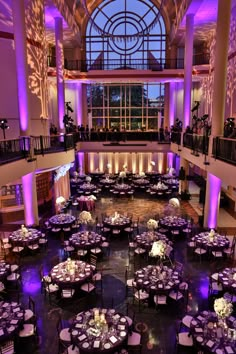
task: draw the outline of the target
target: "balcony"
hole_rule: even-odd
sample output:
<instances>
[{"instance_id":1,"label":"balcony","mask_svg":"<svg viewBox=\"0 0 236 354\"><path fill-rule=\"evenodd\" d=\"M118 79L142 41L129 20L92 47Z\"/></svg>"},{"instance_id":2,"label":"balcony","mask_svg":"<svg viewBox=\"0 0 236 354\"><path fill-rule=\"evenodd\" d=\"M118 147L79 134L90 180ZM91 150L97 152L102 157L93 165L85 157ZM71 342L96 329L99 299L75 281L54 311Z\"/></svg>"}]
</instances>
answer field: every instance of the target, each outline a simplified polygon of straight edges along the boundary
<instances>
[{"instance_id":1,"label":"balcony","mask_svg":"<svg viewBox=\"0 0 236 354\"><path fill-rule=\"evenodd\" d=\"M236 139L225 138L221 137L217 137L213 139L213 149L212 153L214 158L217 159L221 160L233 165L236 165Z\"/></svg>"},{"instance_id":2,"label":"balcony","mask_svg":"<svg viewBox=\"0 0 236 354\"><path fill-rule=\"evenodd\" d=\"M58 152L66 151L74 148L75 144L74 137L71 133L67 135L44 136L34 137L22 137L18 139L0 141L0 165L23 159L27 159L28 163L34 160L36 155L41 155Z\"/></svg>"},{"instance_id":3,"label":"balcony","mask_svg":"<svg viewBox=\"0 0 236 354\"><path fill-rule=\"evenodd\" d=\"M64 68L67 70L71 70L85 72L96 70L143 70L162 71L166 69L184 69L184 59L180 58L168 59L157 58L153 59L128 59L114 59L106 60L102 59L97 61L87 60L73 60L65 59L64 64ZM193 56L193 65L205 65L209 64L209 53L201 53ZM56 67L56 58L52 56L48 56L48 67Z\"/></svg>"}]
</instances>

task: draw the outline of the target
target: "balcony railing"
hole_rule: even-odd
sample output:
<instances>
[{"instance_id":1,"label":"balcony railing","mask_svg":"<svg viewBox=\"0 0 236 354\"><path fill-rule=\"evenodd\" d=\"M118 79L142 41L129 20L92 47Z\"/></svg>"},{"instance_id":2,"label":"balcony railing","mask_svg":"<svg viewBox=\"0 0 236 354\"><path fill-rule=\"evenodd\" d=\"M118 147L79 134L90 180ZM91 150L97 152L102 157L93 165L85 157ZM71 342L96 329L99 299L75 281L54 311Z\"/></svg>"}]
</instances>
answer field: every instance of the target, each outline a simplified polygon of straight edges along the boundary
<instances>
[{"instance_id":1,"label":"balcony railing","mask_svg":"<svg viewBox=\"0 0 236 354\"><path fill-rule=\"evenodd\" d=\"M101 131L102 132L96 131L90 133L89 141L102 141L107 142L105 141L114 142L119 142L140 141L148 141L152 142L152 141L168 143L170 142L168 138L167 139L157 131L135 131L117 132L113 132L109 131L105 132ZM80 136L80 139L83 140L83 137Z\"/></svg>"},{"instance_id":2,"label":"balcony railing","mask_svg":"<svg viewBox=\"0 0 236 354\"><path fill-rule=\"evenodd\" d=\"M71 60L65 59L64 64L65 69L70 70L76 70L84 72L95 70L144 70L161 71L165 69L184 69L184 59L180 58L168 59L159 58L153 59L135 59L127 58L125 59L114 59L94 61L92 60ZM193 65L200 65L209 64L209 53L201 53L193 56ZM48 67L56 67L56 58L52 56L48 56Z\"/></svg>"},{"instance_id":3,"label":"balcony railing","mask_svg":"<svg viewBox=\"0 0 236 354\"><path fill-rule=\"evenodd\" d=\"M50 153L57 152L66 151L74 148L75 144L74 136L71 134L66 135L45 136L33 137L22 137L18 139L0 141L0 165L22 159L27 159L29 162L33 160L35 155L42 155Z\"/></svg>"},{"instance_id":4,"label":"balcony railing","mask_svg":"<svg viewBox=\"0 0 236 354\"><path fill-rule=\"evenodd\" d=\"M198 155L198 153L201 153L207 155L208 153L208 149L209 139L207 136L203 135L194 134L184 133L183 136L183 146L188 148L192 150L193 154Z\"/></svg>"},{"instance_id":5,"label":"balcony railing","mask_svg":"<svg viewBox=\"0 0 236 354\"><path fill-rule=\"evenodd\" d=\"M181 132L171 132L171 142L177 144L177 145L181 145Z\"/></svg>"},{"instance_id":6,"label":"balcony railing","mask_svg":"<svg viewBox=\"0 0 236 354\"><path fill-rule=\"evenodd\" d=\"M220 137L217 137L213 139L213 149L212 153L215 158L220 160L225 161L231 164L236 165L236 139L232 139Z\"/></svg>"}]
</instances>

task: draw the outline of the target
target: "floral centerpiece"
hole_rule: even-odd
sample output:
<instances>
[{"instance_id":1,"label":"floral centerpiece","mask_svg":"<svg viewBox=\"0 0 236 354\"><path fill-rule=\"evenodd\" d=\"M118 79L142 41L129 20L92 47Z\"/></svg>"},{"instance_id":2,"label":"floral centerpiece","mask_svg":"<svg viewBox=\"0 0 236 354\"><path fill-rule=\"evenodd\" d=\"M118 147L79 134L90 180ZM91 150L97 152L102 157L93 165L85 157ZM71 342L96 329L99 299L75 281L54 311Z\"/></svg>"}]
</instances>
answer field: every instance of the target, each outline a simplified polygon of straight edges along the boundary
<instances>
[{"instance_id":1,"label":"floral centerpiece","mask_svg":"<svg viewBox=\"0 0 236 354\"><path fill-rule=\"evenodd\" d=\"M139 173L139 175L140 177L144 177L145 175L145 171L144 173L143 171Z\"/></svg>"},{"instance_id":2,"label":"floral centerpiece","mask_svg":"<svg viewBox=\"0 0 236 354\"><path fill-rule=\"evenodd\" d=\"M123 167L124 171L128 170L127 169L127 164L124 164Z\"/></svg>"},{"instance_id":3,"label":"floral centerpiece","mask_svg":"<svg viewBox=\"0 0 236 354\"><path fill-rule=\"evenodd\" d=\"M152 257L156 257L165 258L166 250L167 245L166 244L164 241L160 240L153 242L152 248L149 254Z\"/></svg>"},{"instance_id":4,"label":"floral centerpiece","mask_svg":"<svg viewBox=\"0 0 236 354\"><path fill-rule=\"evenodd\" d=\"M112 165L109 163L107 163L106 167L109 174L109 170L111 169Z\"/></svg>"},{"instance_id":5,"label":"floral centerpiece","mask_svg":"<svg viewBox=\"0 0 236 354\"><path fill-rule=\"evenodd\" d=\"M234 273L233 278L234 281L236 281L236 273Z\"/></svg>"},{"instance_id":6,"label":"floral centerpiece","mask_svg":"<svg viewBox=\"0 0 236 354\"><path fill-rule=\"evenodd\" d=\"M180 207L180 203L178 199L176 198L171 198L169 201L169 206L171 206L175 208L179 208Z\"/></svg>"},{"instance_id":7,"label":"floral centerpiece","mask_svg":"<svg viewBox=\"0 0 236 354\"><path fill-rule=\"evenodd\" d=\"M59 198L58 196L56 200L56 204L58 207L58 211L60 212L64 203L66 202L66 200L63 196L59 196Z\"/></svg>"},{"instance_id":8,"label":"floral centerpiece","mask_svg":"<svg viewBox=\"0 0 236 354\"><path fill-rule=\"evenodd\" d=\"M222 297L223 298L219 298L214 301L214 309L216 313L219 318L224 320L226 318L232 313L233 309L233 305L229 301Z\"/></svg>"},{"instance_id":9,"label":"floral centerpiece","mask_svg":"<svg viewBox=\"0 0 236 354\"><path fill-rule=\"evenodd\" d=\"M121 171L119 174L119 176L122 180L122 185L124 181L124 179L126 176L126 172L125 171Z\"/></svg>"},{"instance_id":10,"label":"floral centerpiece","mask_svg":"<svg viewBox=\"0 0 236 354\"><path fill-rule=\"evenodd\" d=\"M94 202L97 198L95 197L97 196L92 195L88 196L88 200L93 200Z\"/></svg>"},{"instance_id":11,"label":"floral centerpiece","mask_svg":"<svg viewBox=\"0 0 236 354\"><path fill-rule=\"evenodd\" d=\"M157 228L158 226L158 222L157 221L153 219L149 219L147 223L147 227L149 230L153 230Z\"/></svg>"},{"instance_id":12,"label":"floral centerpiece","mask_svg":"<svg viewBox=\"0 0 236 354\"><path fill-rule=\"evenodd\" d=\"M153 161L150 162L151 167L151 171L155 165L155 162Z\"/></svg>"},{"instance_id":13,"label":"floral centerpiece","mask_svg":"<svg viewBox=\"0 0 236 354\"><path fill-rule=\"evenodd\" d=\"M213 229L211 229L208 235L209 240L212 241L214 240L215 232L215 230Z\"/></svg>"},{"instance_id":14,"label":"floral centerpiece","mask_svg":"<svg viewBox=\"0 0 236 354\"><path fill-rule=\"evenodd\" d=\"M85 180L86 180L87 183L90 183L92 179L90 176L87 176Z\"/></svg>"},{"instance_id":15,"label":"floral centerpiece","mask_svg":"<svg viewBox=\"0 0 236 354\"><path fill-rule=\"evenodd\" d=\"M90 212L86 211L82 211L79 215L79 220L80 220L82 224L87 224L92 222L92 217Z\"/></svg>"},{"instance_id":16,"label":"floral centerpiece","mask_svg":"<svg viewBox=\"0 0 236 354\"><path fill-rule=\"evenodd\" d=\"M21 225L21 233L23 237L27 236L28 234L28 229L24 226L26 225Z\"/></svg>"}]
</instances>

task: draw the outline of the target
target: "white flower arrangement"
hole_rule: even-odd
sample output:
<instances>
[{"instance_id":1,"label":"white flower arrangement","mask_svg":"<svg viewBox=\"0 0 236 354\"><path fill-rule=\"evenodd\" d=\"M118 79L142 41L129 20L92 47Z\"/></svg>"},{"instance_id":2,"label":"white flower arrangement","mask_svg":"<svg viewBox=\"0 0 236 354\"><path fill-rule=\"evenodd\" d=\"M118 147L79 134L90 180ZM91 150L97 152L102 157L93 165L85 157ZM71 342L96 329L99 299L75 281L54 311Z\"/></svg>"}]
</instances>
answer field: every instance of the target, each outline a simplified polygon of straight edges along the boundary
<instances>
[{"instance_id":1,"label":"white flower arrangement","mask_svg":"<svg viewBox=\"0 0 236 354\"><path fill-rule=\"evenodd\" d=\"M66 200L63 196L59 196L56 200L56 204L59 205L60 205L66 202Z\"/></svg>"},{"instance_id":2,"label":"white flower arrangement","mask_svg":"<svg viewBox=\"0 0 236 354\"><path fill-rule=\"evenodd\" d=\"M86 182L90 183L92 179L90 176L87 176L85 180L86 180Z\"/></svg>"},{"instance_id":3,"label":"white flower arrangement","mask_svg":"<svg viewBox=\"0 0 236 354\"><path fill-rule=\"evenodd\" d=\"M76 179L79 175L80 174L76 171L74 171L73 174Z\"/></svg>"},{"instance_id":4,"label":"white flower arrangement","mask_svg":"<svg viewBox=\"0 0 236 354\"><path fill-rule=\"evenodd\" d=\"M110 163L107 163L106 167L108 168L106 169L110 169L112 167Z\"/></svg>"},{"instance_id":5,"label":"white flower arrangement","mask_svg":"<svg viewBox=\"0 0 236 354\"><path fill-rule=\"evenodd\" d=\"M213 229L211 229L208 235L210 239L214 238L215 234L215 230Z\"/></svg>"},{"instance_id":6,"label":"white flower arrangement","mask_svg":"<svg viewBox=\"0 0 236 354\"><path fill-rule=\"evenodd\" d=\"M233 278L234 281L236 281L236 273L234 273Z\"/></svg>"},{"instance_id":7,"label":"white flower arrangement","mask_svg":"<svg viewBox=\"0 0 236 354\"><path fill-rule=\"evenodd\" d=\"M143 172L140 172L139 176L144 177L145 176L145 172L141 171Z\"/></svg>"},{"instance_id":8,"label":"white flower arrangement","mask_svg":"<svg viewBox=\"0 0 236 354\"><path fill-rule=\"evenodd\" d=\"M92 195L91 194L88 198L88 200L92 200L95 201L97 199L96 196Z\"/></svg>"},{"instance_id":9,"label":"white flower arrangement","mask_svg":"<svg viewBox=\"0 0 236 354\"><path fill-rule=\"evenodd\" d=\"M178 199L176 198L171 198L169 201L169 206L171 206L175 208L179 208L180 207L180 203Z\"/></svg>"},{"instance_id":10,"label":"white flower arrangement","mask_svg":"<svg viewBox=\"0 0 236 354\"><path fill-rule=\"evenodd\" d=\"M82 211L79 215L79 220L84 224L86 224L92 222L92 217L90 212L86 211Z\"/></svg>"},{"instance_id":11,"label":"white flower arrangement","mask_svg":"<svg viewBox=\"0 0 236 354\"><path fill-rule=\"evenodd\" d=\"M214 301L214 309L218 317L224 319L230 315L232 313L233 309L233 305L229 301L222 297L223 298L219 298Z\"/></svg>"},{"instance_id":12,"label":"white flower arrangement","mask_svg":"<svg viewBox=\"0 0 236 354\"><path fill-rule=\"evenodd\" d=\"M121 178L125 178L126 176L126 172L125 171L121 171L119 174L120 179Z\"/></svg>"},{"instance_id":13,"label":"white flower arrangement","mask_svg":"<svg viewBox=\"0 0 236 354\"><path fill-rule=\"evenodd\" d=\"M149 254L152 257L156 257L165 258L166 250L166 246L167 246L165 242L161 240L160 240L153 242L152 248Z\"/></svg>"},{"instance_id":14,"label":"white flower arrangement","mask_svg":"<svg viewBox=\"0 0 236 354\"><path fill-rule=\"evenodd\" d=\"M155 166L155 162L153 161L151 161L150 164L151 166Z\"/></svg>"},{"instance_id":15,"label":"white flower arrangement","mask_svg":"<svg viewBox=\"0 0 236 354\"><path fill-rule=\"evenodd\" d=\"M153 219L149 219L147 223L147 227L149 230L153 230L157 228L158 226L158 222L157 221Z\"/></svg>"},{"instance_id":16,"label":"white flower arrangement","mask_svg":"<svg viewBox=\"0 0 236 354\"><path fill-rule=\"evenodd\" d=\"M127 164L124 164L123 167L124 170L128 169L127 168Z\"/></svg>"}]
</instances>

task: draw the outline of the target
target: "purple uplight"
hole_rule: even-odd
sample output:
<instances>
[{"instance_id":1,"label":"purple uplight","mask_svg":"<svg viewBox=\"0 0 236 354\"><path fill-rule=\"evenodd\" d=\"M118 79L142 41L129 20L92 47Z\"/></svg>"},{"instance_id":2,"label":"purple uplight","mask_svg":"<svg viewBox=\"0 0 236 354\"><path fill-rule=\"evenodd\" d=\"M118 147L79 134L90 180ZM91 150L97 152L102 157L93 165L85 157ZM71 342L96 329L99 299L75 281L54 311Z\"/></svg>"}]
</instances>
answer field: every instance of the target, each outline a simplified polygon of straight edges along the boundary
<instances>
[{"instance_id":1,"label":"purple uplight","mask_svg":"<svg viewBox=\"0 0 236 354\"><path fill-rule=\"evenodd\" d=\"M31 225L35 224L34 209L34 207L33 202L34 204L33 191L35 186L34 185L35 180L34 182L35 177L33 173L30 173L22 177L22 182L23 190L24 202L25 222L26 225Z\"/></svg>"},{"instance_id":2,"label":"purple uplight","mask_svg":"<svg viewBox=\"0 0 236 354\"><path fill-rule=\"evenodd\" d=\"M167 164L168 168L173 168L174 154L175 153L169 152L167 154Z\"/></svg>"},{"instance_id":3,"label":"purple uplight","mask_svg":"<svg viewBox=\"0 0 236 354\"><path fill-rule=\"evenodd\" d=\"M82 124L83 110L83 90L82 83L78 82L80 83L77 83L77 101L76 99L77 105L77 125L81 125Z\"/></svg>"},{"instance_id":4,"label":"purple uplight","mask_svg":"<svg viewBox=\"0 0 236 354\"><path fill-rule=\"evenodd\" d=\"M170 126L174 125L175 107L175 82L170 82L169 85L169 126L172 127Z\"/></svg>"},{"instance_id":5,"label":"purple uplight","mask_svg":"<svg viewBox=\"0 0 236 354\"><path fill-rule=\"evenodd\" d=\"M217 226L217 222L219 206L221 187L221 180L217 177L216 176L209 173L208 174L208 189L209 187L208 194L208 204L209 202L208 210L207 227L212 228L216 228Z\"/></svg>"},{"instance_id":6,"label":"purple uplight","mask_svg":"<svg viewBox=\"0 0 236 354\"><path fill-rule=\"evenodd\" d=\"M83 170L84 172L84 153L82 152L78 152L77 155L78 168L80 173L82 173Z\"/></svg>"}]
</instances>

